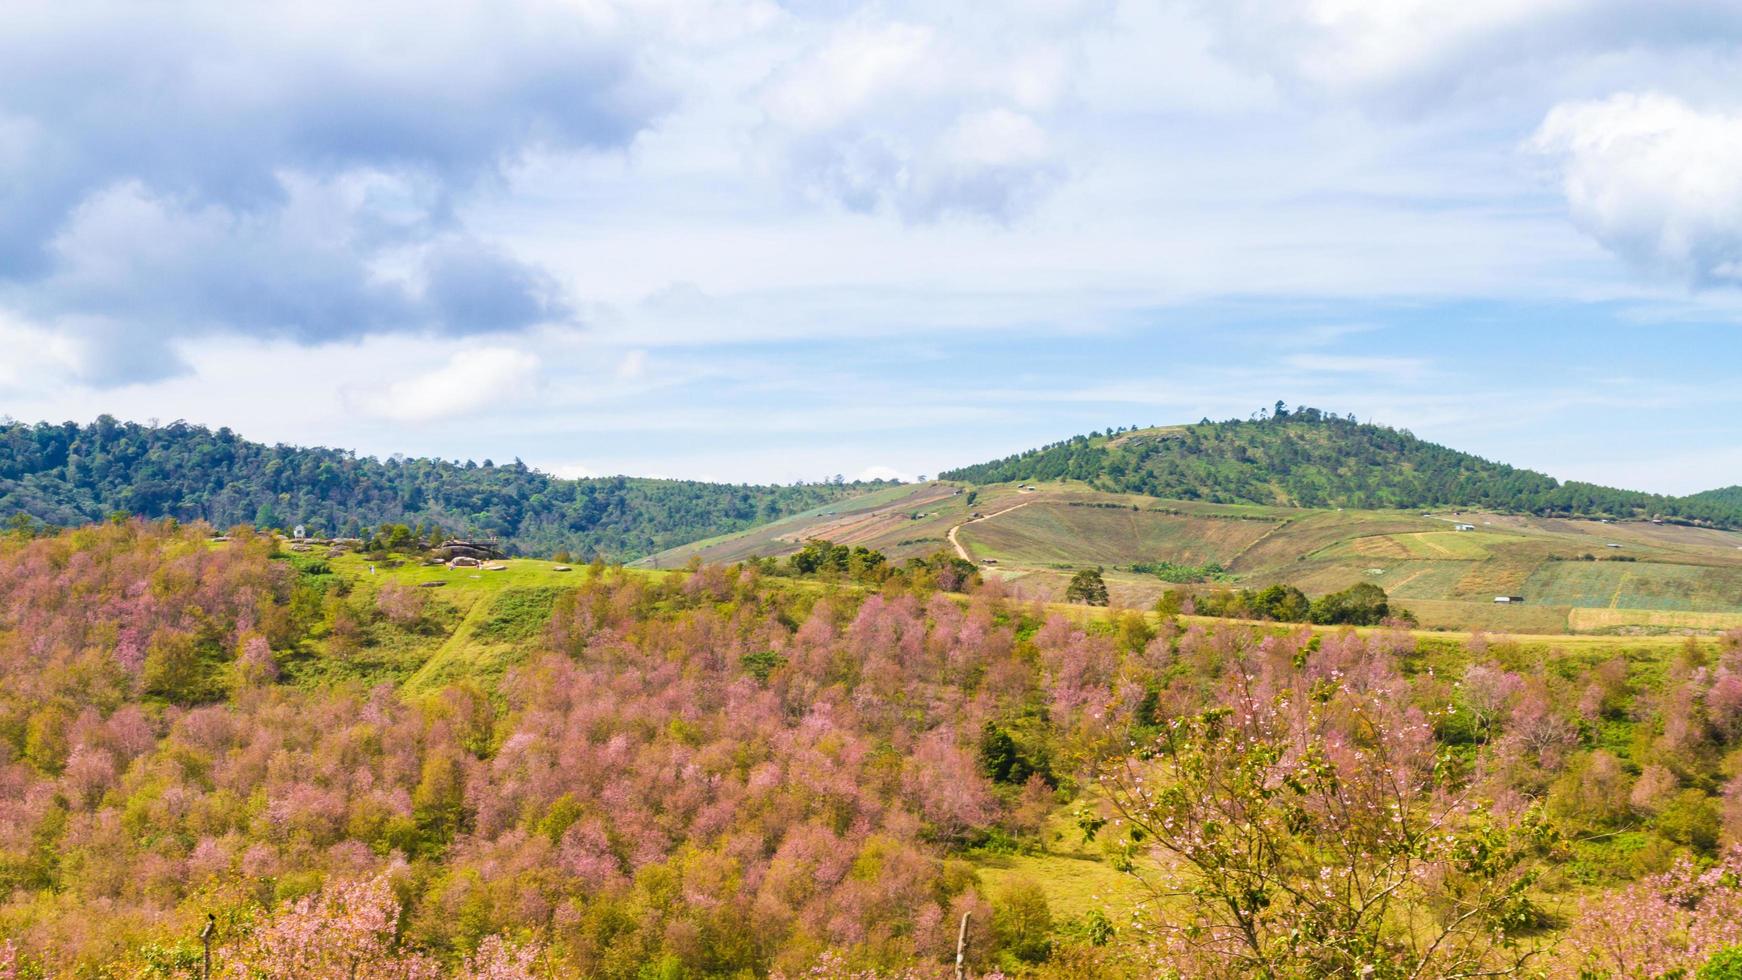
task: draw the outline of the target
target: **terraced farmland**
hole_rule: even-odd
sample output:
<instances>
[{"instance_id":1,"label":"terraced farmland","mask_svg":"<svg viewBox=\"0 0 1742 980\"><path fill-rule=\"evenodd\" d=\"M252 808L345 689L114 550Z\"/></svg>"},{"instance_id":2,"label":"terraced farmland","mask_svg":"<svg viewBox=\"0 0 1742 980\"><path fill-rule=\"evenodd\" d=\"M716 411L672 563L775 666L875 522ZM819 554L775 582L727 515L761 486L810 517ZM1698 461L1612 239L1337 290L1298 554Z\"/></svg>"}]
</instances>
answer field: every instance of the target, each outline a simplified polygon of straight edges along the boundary
<instances>
[{"instance_id":1,"label":"terraced farmland","mask_svg":"<svg viewBox=\"0 0 1742 980\"><path fill-rule=\"evenodd\" d=\"M753 554L786 554L810 536L875 547L899 559L945 548L950 530L986 575L1002 579L1019 596L1059 600L1074 568L1102 566L1115 604L1146 607L1173 585L1130 569L1138 563L1222 564L1237 588L1291 583L1314 597L1367 581L1380 586L1430 628L1518 633L1715 631L1742 626L1742 533L1644 522L1610 523L1483 513L1328 510L1174 501L1099 492L1075 483L967 487L938 483L884 492L745 533L657 556L647 564L673 568L694 552L711 561L731 561ZM1524 596L1522 605L1495 604L1498 595ZM1455 531L1453 523L1474 523L1475 530ZM994 516L970 522L974 513Z\"/></svg>"},{"instance_id":2,"label":"terraced farmland","mask_svg":"<svg viewBox=\"0 0 1742 980\"><path fill-rule=\"evenodd\" d=\"M1742 567L1723 567L1663 564L1655 562L1553 562L1542 565L1526 582L1526 591L1548 603L1584 608L1726 612L1742 611Z\"/></svg>"},{"instance_id":3,"label":"terraced farmland","mask_svg":"<svg viewBox=\"0 0 1742 980\"><path fill-rule=\"evenodd\" d=\"M958 536L974 555L1045 564L1127 565L1138 562L1166 561L1184 565L1230 564L1242 551L1279 526L1278 522L1179 515L1148 510L1038 502L993 519L965 526Z\"/></svg>"}]
</instances>

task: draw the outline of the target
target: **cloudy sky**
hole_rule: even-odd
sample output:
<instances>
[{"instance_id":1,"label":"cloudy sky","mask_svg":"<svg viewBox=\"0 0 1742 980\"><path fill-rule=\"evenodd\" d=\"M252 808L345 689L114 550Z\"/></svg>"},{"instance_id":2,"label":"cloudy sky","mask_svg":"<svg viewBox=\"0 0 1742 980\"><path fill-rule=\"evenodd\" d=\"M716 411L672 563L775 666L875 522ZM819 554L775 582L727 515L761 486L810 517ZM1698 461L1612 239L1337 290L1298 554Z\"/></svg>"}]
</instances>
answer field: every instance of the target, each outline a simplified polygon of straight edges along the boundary
<instances>
[{"instance_id":1,"label":"cloudy sky","mask_svg":"<svg viewBox=\"0 0 1742 980\"><path fill-rule=\"evenodd\" d=\"M1447 444L1566 477L1676 493L1742 482L1742 8L1731 0L979 0L867 3L821 0L529 0L512 3L11 2L0 8L0 412L23 420L190 419L258 439L456 458L520 459L566 475L620 473L763 481L931 473L1095 428L1243 416L1278 398L1387 422Z\"/></svg>"}]
</instances>

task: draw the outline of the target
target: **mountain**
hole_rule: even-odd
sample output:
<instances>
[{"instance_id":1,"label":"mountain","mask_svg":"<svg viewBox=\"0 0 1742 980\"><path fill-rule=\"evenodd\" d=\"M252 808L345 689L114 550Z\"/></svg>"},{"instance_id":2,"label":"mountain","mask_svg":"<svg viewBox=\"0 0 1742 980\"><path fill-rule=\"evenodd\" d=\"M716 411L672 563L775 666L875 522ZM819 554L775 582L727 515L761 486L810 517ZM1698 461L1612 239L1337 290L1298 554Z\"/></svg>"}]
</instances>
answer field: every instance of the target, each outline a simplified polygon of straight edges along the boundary
<instances>
[{"instance_id":1,"label":"mountain","mask_svg":"<svg viewBox=\"0 0 1742 980\"><path fill-rule=\"evenodd\" d=\"M1705 491L1691 495L1688 499L1714 505L1742 509L1742 485L1734 485L1726 487Z\"/></svg>"},{"instance_id":2,"label":"mountain","mask_svg":"<svg viewBox=\"0 0 1742 980\"><path fill-rule=\"evenodd\" d=\"M624 560L702 538L762 524L874 488L878 484L836 483L763 486L617 477L565 481L514 462L505 465L393 457L385 461L332 449L250 443L225 427L215 431L183 422L148 427L103 416L92 424L0 424L0 517L22 513L52 525L72 525L98 520L116 512L210 522L221 529L245 522L268 528L305 524L315 533L348 534L385 523L433 526L457 533L497 537L515 552L548 554L560 550Z\"/></svg>"},{"instance_id":3,"label":"mountain","mask_svg":"<svg viewBox=\"0 0 1742 980\"><path fill-rule=\"evenodd\" d=\"M1735 488L1687 497L1673 497L1557 480L1542 473L1501 464L1422 440L1405 430L1363 423L1308 407L1289 412L1279 404L1277 412L1256 420L1232 420L1163 428L1116 430L1076 437L999 460L947 471L939 478L977 483L1077 480L1103 491L1185 500L1324 508L1406 509L1441 506L1468 506L1536 515L1666 519L1725 527L1742 527L1742 492Z\"/></svg>"},{"instance_id":4,"label":"mountain","mask_svg":"<svg viewBox=\"0 0 1742 980\"><path fill-rule=\"evenodd\" d=\"M494 536L519 553L569 552L628 560L775 522L880 488L899 494L892 483L837 483L761 486L617 477L565 481L523 465L364 457L343 450L266 445L183 422L145 427L103 416L90 425L0 423L0 518L21 513L56 526L91 522L115 513L273 527L305 524L315 533L346 534L385 523L432 526L463 534ZM999 460L945 472L941 478L982 485L1076 480L1096 491L1208 503L1361 510L1463 506L1538 516L1652 518L1729 528L1742 526L1742 487L1677 498L1568 482L1439 446L1404 432L1306 408L1245 420L1091 433ZM910 527L889 539L898 548L937 547L936 534ZM844 509L899 508L875 495Z\"/></svg>"}]
</instances>

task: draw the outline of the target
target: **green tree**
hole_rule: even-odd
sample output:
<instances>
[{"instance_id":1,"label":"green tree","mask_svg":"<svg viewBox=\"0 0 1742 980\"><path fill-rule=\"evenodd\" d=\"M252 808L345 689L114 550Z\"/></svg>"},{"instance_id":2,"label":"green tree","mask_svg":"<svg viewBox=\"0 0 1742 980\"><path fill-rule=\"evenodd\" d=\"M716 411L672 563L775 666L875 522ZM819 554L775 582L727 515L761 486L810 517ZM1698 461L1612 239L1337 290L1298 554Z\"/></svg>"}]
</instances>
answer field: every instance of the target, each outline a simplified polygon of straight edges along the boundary
<instances>
[{"instance_id":1,"label":"green tree","mask_svg":"<svg viewBox=\"0 0 1742 980\"><path fill-rule=\"evenodd\" d=\"M200 656L192 637L179 633L160 633L150 642L142 671L142 683L145 694L178 704L192 704L204 700L209 693L206 689Z\"/></svg>"},{"instance_id":2,"label":"green tree","mask_svg":"<svg viewBox=\"0 0 1742 980\"><path fill-rule=\"evenodd\" d=\"M413 818L418 828L421 846L430 851L440 851L462 827L464 819L464 773L461 759L455 753L438 751L427 756L422 768L420 781L412 796Z\"/></svg>"},{"instance_id":3,"label":"green tree","mask_svg":"<svg viewBox=\"0 0 1742 980\"><path fill-rule=\"evenodd\" d=\"M1109 604L1109 594L1100 568L1079 570L1070 580L1064 596L1068 602L1081 603L1097 606L1105 606Z\"/></svg>"},{"instance_id":4,"label":"green tree","mask_svg":"<svg viewBox=\"0 0 1742 980\"><path fill-rule=\"evenodd\" d=\"M1309 618L1311 607L1308 597L1299 589L1291 585L1276 584L1259 591L1251 601L1253 612L1262 617L1282 622L1304 622Z\"/></svg>"},{"instance_id":5,"label":"green tree","mask_svg":"<svg viewBox=\"0 0 1742 980\"><path fill-rule=\"evenodd\" d=\"M1325 595L1311 605L1311 621L1317 624L1332 625L1374 625L1386 619L1391 613L1386 593L1379 586L1363 581L1342 591Z\"/></svg>"},{"instance_id":6,"label":"green tree","mask_svg":"<svg viewBox=\"0 0 1742 980\"><path fill-rule=\"evenodd\" d=\"M1021 964L1036 964L1046 961L1052 954L1054 922L1044 890L1033 880L1021 879L1008 886L994 902L993 930L1004 953Z\"/></svg>"}]
</instances>

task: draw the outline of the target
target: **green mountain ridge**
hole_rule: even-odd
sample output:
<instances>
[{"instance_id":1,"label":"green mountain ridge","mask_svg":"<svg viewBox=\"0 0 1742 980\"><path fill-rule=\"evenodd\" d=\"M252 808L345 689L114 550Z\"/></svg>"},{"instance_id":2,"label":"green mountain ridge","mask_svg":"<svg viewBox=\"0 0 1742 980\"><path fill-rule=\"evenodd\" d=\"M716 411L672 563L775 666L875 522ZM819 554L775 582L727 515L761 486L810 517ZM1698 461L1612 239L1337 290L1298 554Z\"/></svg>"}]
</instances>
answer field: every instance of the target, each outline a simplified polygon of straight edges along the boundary
<instances>
[{"instance_id":1,"label":"green mountain ridge","mask_svg":"<svg viewBox=\"0 0 1742 980\"><path fill-rule=\"evenodd\" d=\"M1704 491L1691 495L1687 499L1700 501L1742 509L1742 485L1731 486Z\"/></svg>"},{"instance_id":2,"label":"green mountain ridge","mask_svg":"<svg viewBox=\"0 0 1742 980\"><path fill-rule=\"evenodd\" d=\"M993 461L942 472L941 479L981 483L1076 480L1100 490L1173 499L1321 508L1408 509L1423 507L1466 506L1544 516L1661 519L1731 528L1742 526L1742 487L1679 498L1556 479L1545 474L1498 463L1422 440L1408 432L1308 408L1289 411L1279 404L1277 413L1254 419L1090 433Z\"/></svg>"},{"instance_id":3,"label":"green mountain ridge","mask_svg":"<svg viewBox=\"0 0 1742 980\"><path fill-rule=\"evenodd\" d=\"M764 486L622 477L564 480L515 462L506 465L394 457L384 461L335 449L270 446L246 440L226 428L213 430L183 422L147 427L102 416L90 425L0 423L0 518L21 514L49 524L67 526L99 520L115 512L209 522L220 529L247 522L262 527L305 525L315 534L350 534L385 523L432 526L456 533L497 538L512 552L551 554L559 550L625 560L708 536L760 525L874 488L878 483L828 483Z\"/></svg>"},{"instance_id":4,"label":"green mountain ridge","mask_svg":"<svg viewBox=\"0 0 1742 980\"><path fill-rule=\"evenodd\" d=\"M306 524L314 534L351 534L389 522L497 538L512 552L632 559L702 540L762 526L890 485L885 482L745 485L624 477L563 480L523 465L358 456L350 451L253 443L225 428L213 430L183 422L147 427L102 416L90 425L0 422L0 518L21 514L62 527L99 520L115 512L209 522L220 528L246 523L271 528ZM1392 509L1462 506L1533 515L1651 519L1728 528L1742 527L1742 486L1678 498L1565 481L1429 443L1408 432L1305 408L1255 419L1090 433L997 460L943 472L939 479L986 484L1076 480L1098 491L1175 500L1313 508Z\"/></svg>"}]
</instances>

